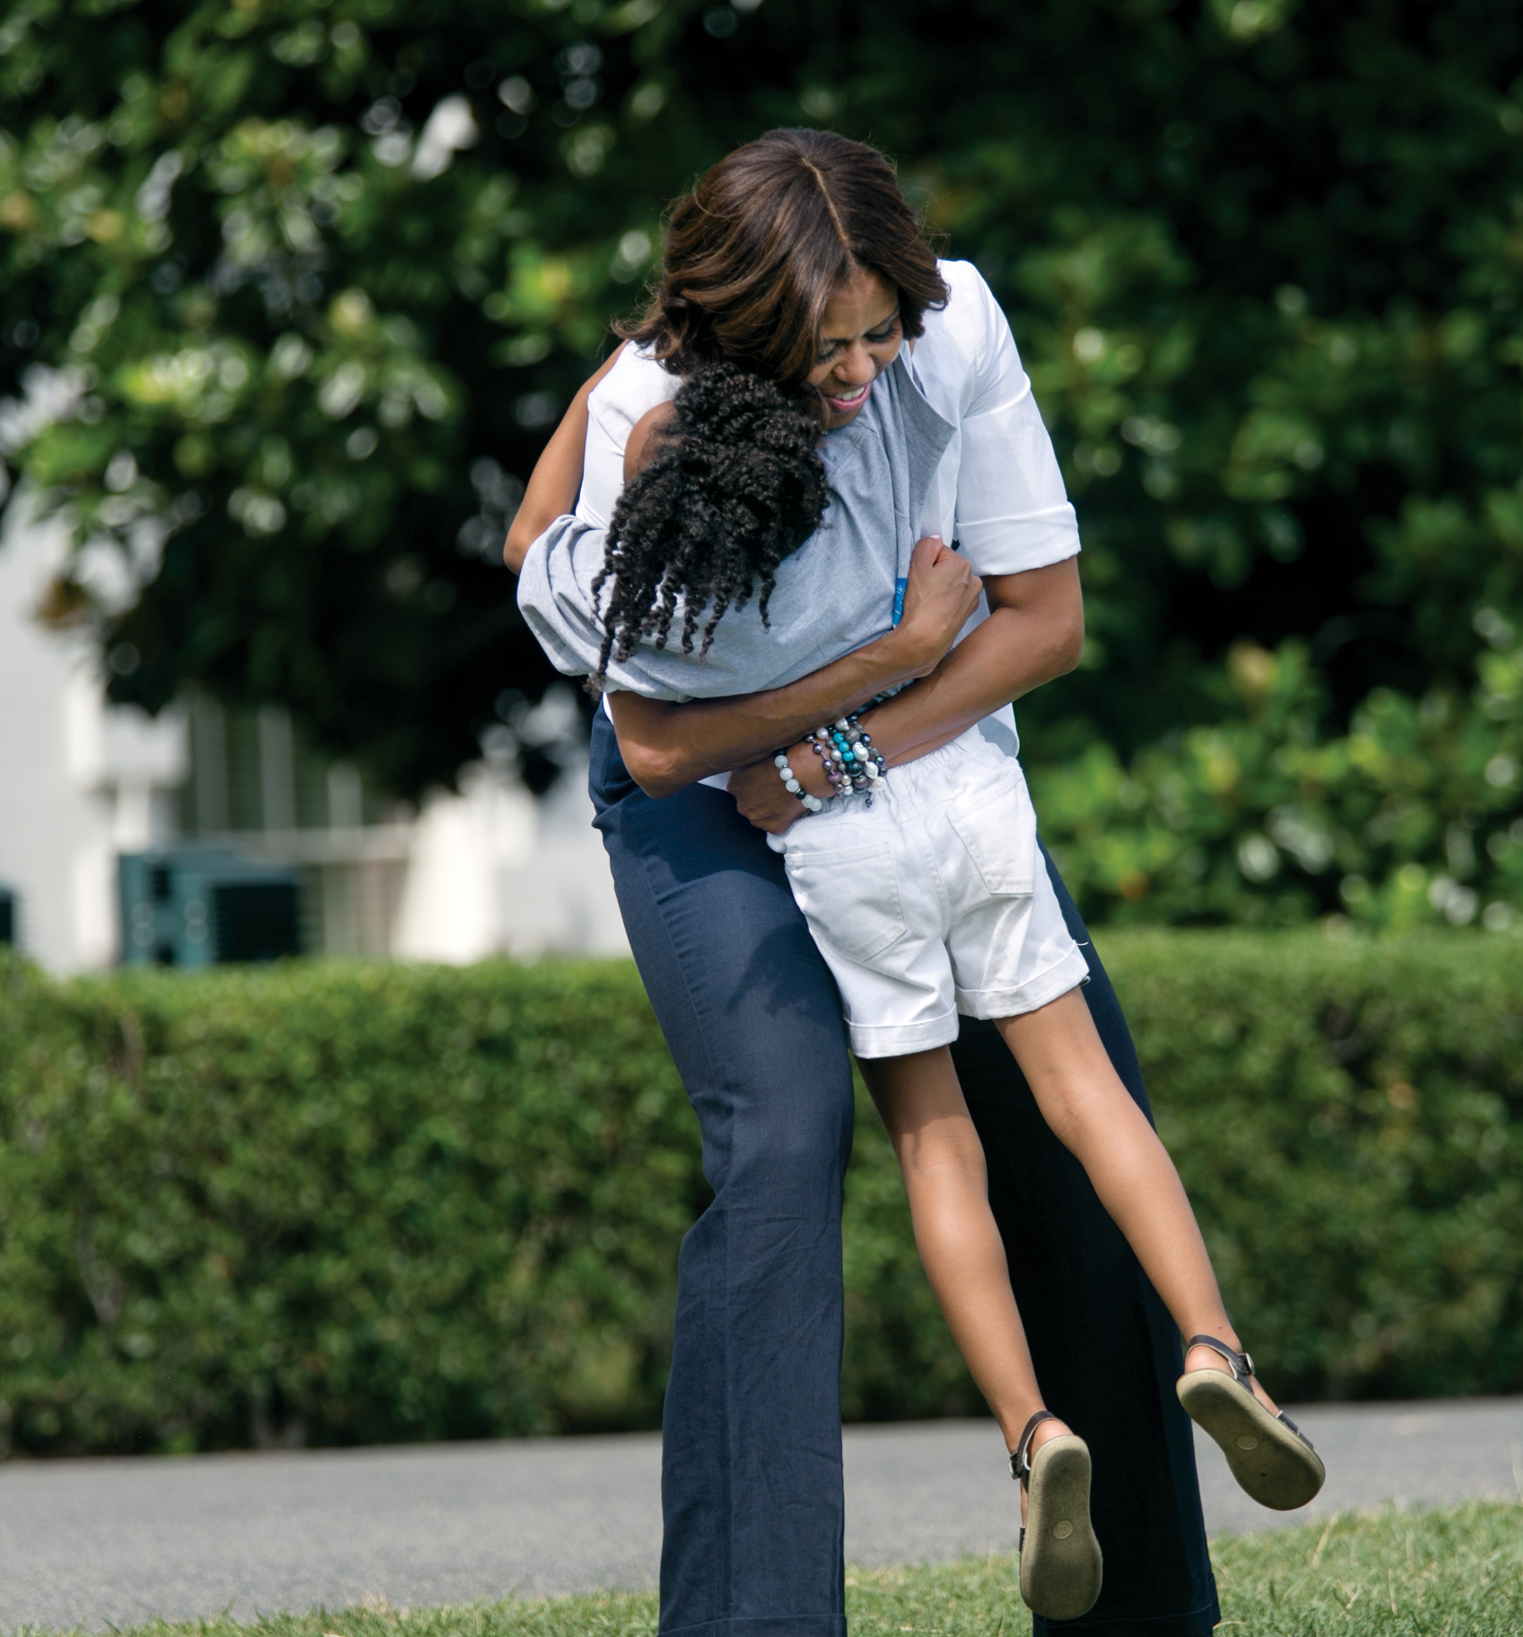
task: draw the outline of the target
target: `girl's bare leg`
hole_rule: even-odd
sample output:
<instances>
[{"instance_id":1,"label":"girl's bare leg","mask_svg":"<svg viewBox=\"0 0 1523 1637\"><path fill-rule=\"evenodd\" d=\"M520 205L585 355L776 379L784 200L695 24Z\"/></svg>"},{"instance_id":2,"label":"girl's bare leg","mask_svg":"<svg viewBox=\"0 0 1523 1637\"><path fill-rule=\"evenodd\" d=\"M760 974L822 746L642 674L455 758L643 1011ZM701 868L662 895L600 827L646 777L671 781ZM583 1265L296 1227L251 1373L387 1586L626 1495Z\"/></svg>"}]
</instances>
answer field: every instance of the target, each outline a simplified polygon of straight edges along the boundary
<instances>
[{"instance_id":1,"label":"girl's bare leg","mask_svg":"<svg viewBox=\"0 0 1523 1637\"><path fill-rule=\"evenodd\" d=\"M1176 1169L1155 1132L1114 1071L1078 988L1032 1013L995 1020L1052 1131L1077 1158L1184 1336L1210 1333L1236 1350L1242 1345L1225 1312L1206 1248ZM1226 1362L1210 1348L1196 1347L1187 1355L1186 1367L1228 1369ZM1254 1391L1272 1413L1277 1408L1254 1379Z\"/></svg>"},{"instance_id":2,"label":"girl's bare leg","mask_svg":"<svg viewBox=\"0 0 1523 1637\"><path fill-rule=\"evenodd\" d=\"M1013 1451L1029 1417L1044 1406L1010 1283L1004 1247L988 1203L986 1161L946 1047L904 1056L860 1061L864 1077L889 1133L905 1179L918 1251L937 1299L963 1357L1001 1427L1008 1448ZM1044 1422L1033 1436L1032 1453L1051 1437L1069 1430L1062 1421Z\"/></svg>"}]
</instances>

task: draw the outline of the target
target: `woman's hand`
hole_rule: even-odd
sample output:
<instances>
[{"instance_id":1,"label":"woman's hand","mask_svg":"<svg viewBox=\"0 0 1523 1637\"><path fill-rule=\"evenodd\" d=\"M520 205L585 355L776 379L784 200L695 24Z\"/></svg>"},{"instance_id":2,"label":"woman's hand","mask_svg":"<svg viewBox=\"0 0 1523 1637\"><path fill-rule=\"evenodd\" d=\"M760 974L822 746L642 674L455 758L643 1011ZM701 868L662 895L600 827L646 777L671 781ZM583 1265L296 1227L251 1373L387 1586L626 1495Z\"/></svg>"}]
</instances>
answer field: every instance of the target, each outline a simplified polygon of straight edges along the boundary
<instances>
[{"instance_id":1,"label":"woman's hand","mask_svg":"<svg viewBox=\"0 0 1523 1637\"><path fill-rule=\"evenodd\" d=\"M774 760L769 758L737 770L730 775L727 788L736 801L741 814L754 826L772 834L781 834L806 813L801 801L787 791ZM811 750L807 740L791 746L787 752L790 769L805 791L822 799L829 799L833 792L820 757Z\"/></svg>"},{"instance_id":2,"label":"woman's hand","mask_svg":"<svg viewBox=\"0 0 1523 1637\"><path fill-rule=\"evenodd\" d=\"M983 585L964 560L938 537L923 537L914 548L907 580L903 613L898 628L882 641L895 644L904 659L906 678L925 676L937 667L978 605ZM727 786L744 818L769 834L782 834L806 812L801 802L786 790L771 757L732 772ZM788 761L796 779L809 793L828 800L833 793L822 764L805 739L789 748Z\"/></svg>"},{"instance_id":3,"label":"woman's hand","mask_svg":"<svg viewBox=\"0 0 1523 1637\"><path fill-rule=\"evenodd\" d=\"M934 535L917 541L910 564L901 620L892 637L912 655L912 674L918 677L930 673L951 648L964 625L977 609L983 586L964 559Z\"/></svg>"},{"instance_id":4,"label":"woman's hand","mask_svg":"<svg viewBox=\"0 0 1523 1637\"><path fill-rule=\"evenodd\" d=\"M778 770L770 759L735 771L729 777L727 788L736 801L741 815L754 826L771 834L782 834L806 812L801 802L787 791L778 777Z\"/></svg>"}]
</instances>

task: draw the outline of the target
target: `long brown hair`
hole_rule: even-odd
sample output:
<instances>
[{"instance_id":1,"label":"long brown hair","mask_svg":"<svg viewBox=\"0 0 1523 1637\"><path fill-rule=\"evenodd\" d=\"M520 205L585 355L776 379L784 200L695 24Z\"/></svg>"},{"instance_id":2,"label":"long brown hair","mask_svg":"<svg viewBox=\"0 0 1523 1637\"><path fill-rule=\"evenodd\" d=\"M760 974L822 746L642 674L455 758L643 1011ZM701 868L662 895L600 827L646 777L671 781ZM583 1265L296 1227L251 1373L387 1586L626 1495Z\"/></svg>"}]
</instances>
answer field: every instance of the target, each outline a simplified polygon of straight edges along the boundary
<instances>
[{"instance_id":1,"label":"long brown hair","mask_svg":"<svg viewBox=\"0 0 1523 1637\"><path fill-rule=\"evenodd\" d=\"M708 170L670 212L659 285L638 322L616 326L620 336L648 346L669 369L686 376L704 364L728 361L781 382L800 380L816 366L822 315L832 294L858 267L876 273L898 292L904 336L912 339L923 333L923 311L944 306L949 296L919 222L887 160L877 150L827 131L779 128L735 150Z\"/></svg>"}]
</instances>

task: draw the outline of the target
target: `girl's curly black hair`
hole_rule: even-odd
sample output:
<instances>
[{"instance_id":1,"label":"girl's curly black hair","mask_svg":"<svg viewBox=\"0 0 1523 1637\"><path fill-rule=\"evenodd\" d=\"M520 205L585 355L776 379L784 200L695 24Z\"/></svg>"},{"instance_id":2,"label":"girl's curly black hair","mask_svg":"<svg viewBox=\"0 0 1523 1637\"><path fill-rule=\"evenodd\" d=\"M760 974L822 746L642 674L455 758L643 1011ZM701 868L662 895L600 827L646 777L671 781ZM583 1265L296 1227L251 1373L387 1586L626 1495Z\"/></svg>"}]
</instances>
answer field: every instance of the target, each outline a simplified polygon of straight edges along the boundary
<instances>
[{"instance_id":1,"label":"girl's curly black hair","mask_svg":"<svg viewBox=\"0 0 1523 1637\"><path fill-rule=\"evenodd\" d=\"M690 654L705 609L700 657L708 652L717 623L730 605L741 607L756 592L764 626L777 566L817 529L826 504L827 482L817 447L823 430L819 395L810 385L771 382L726 362L699 369L686 380L674 400L674 421L648 465L627 484L611 516L604 567L592 586L595 607L604 582L613 581L607 605L601 612L605 633L592 688L601 687L610 659L626 660L644 638L666 646L679 595L686 599L680 649Z\"/></svg>"}]
</instances>

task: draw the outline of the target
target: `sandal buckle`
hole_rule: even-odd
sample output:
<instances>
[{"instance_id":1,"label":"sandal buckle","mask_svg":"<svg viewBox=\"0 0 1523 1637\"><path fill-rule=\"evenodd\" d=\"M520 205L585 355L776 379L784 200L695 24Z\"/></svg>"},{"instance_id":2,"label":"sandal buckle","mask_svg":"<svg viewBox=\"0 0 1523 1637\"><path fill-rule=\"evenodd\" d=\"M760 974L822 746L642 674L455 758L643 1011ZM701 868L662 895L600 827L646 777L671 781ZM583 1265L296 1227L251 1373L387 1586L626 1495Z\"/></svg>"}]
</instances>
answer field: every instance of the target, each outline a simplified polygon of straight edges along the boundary
<instances>
[{"instance_id":1,"label":"sandal buckle","mask_svg":"<svg viewBox=\"0 0 1523 1637\"><path fill-rule=\"evenodd\" d=\"M1018 1442L1016 1450L1010 1455L1010 1468L1012 1479L1024 1484L1029 1478L1032 1469L1030 1450L1032 1436L1039 1425L1045 1421L1060 1419L1052 1412L1044 1409L1036 1412L1029 1418Z\"/></svg>"}]
</instances>

